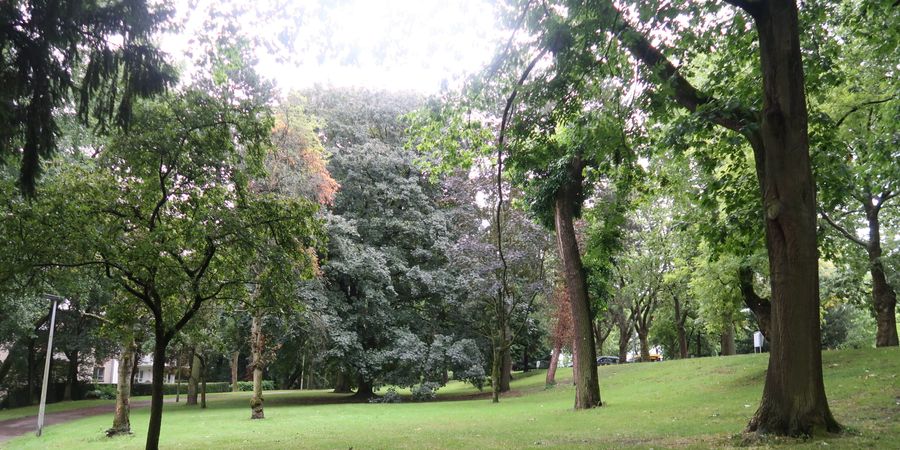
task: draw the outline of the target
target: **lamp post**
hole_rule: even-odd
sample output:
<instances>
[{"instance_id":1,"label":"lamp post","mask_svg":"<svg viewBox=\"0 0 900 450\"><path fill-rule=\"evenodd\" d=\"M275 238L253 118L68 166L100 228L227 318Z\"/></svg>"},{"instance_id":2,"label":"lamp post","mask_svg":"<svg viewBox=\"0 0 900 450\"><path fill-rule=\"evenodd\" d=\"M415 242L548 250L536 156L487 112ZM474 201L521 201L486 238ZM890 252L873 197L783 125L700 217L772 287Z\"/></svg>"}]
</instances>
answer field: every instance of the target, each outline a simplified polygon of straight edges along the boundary
<instances>
[{"instance_id":1,"label":"lamp post","mask_svg":"<svg viewBox=\"0 0 900 450\"><path fill-rule=\"evenodd\" d=\"M55 295L46 294L43 296L47 299L52 300L53 304L51 315L50 326L48 336L48 341L44 368L44 372L39 409L37 428L36 432L36 436L41 436L44 420L47 392L49 377L50 362L52 357L53 339L55 327L55 319L57 307L60 300L64 300L63 298Z\"/></svg>"}]
</instances>

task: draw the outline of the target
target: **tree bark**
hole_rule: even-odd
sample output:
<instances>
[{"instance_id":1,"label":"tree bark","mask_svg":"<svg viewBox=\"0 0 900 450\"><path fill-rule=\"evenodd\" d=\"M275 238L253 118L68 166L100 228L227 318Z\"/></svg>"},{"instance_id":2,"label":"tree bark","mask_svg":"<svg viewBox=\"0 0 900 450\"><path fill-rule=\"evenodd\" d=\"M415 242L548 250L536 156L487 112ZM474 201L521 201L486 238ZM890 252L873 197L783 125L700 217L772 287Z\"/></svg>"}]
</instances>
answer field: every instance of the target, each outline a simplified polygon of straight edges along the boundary
<instances>
[{"instance_id":1,"label":"tree bark","mask_svg":"<svg viewBox=\"0 0 900 450\"><path fill-rule=\"evenodd\" d=\"M262 329L262 319L261 314L257 313L253 315L251 326L251 343L252 361L251 365L253 374L253 394L250 401L251 413L251 419L263 419L264 415L262 382L264 365L263 356L265 341L264 333Z\"/></svg>"},{"instance_id":2,"label":"tree bark","mask_svg":"<svg viewBox=\"0 0 900 450\"><path fill-rule=\"evenodd\" d=\"M745 305L751 310L756 320L759 330L768 341L769 338L769 332L771 320L771 302L767 299L757 295L753 286L753 270L748 266L741 266L739 269L739 280L740 288Z\"/></svg>"},{"instance_id":3,"label":"tree bark","mask_svg":"<svg viewBox=\"0 0 900 450\"><path fill-rule=\"evenodd\" d=\"M508 392L510 389L510 385L512 377L511 373L512 371L512 360L511 356L510 343L508 342L503 346L502 355L502 361L500 381L500 392ZM507 341L509 339L507 333Z\"/></svg>"},{"instance_id":4,"label":"tree bark","mask_svg":"<svg viewBox=\"0 0 900 450\"><path fill-rule=\"evenodd\" d=\"M106 431L107 437L123 434L131 434L130 419L131 370L135 353L136 344L133 337L129 337L123 346L122 352L118 360L118 369L116 403L113 423L111 428Z\"/></svg>"},{"instance_id":5,"label":"tree bark","mask_svg":"<svg viewBox=\"0 0 900 450\"><path fill-rule=\"evenodd\" d=\"M499 344L494 343L493 347L491 363L491 377L492 399L492 403L499 403L501 388L501 367L503 364L503 359L502 352L499 347ZM500 339L495 337L495 341Z\"/></svg>"},{"instance_id":6,"label":"tree bark","mask_svg":"<svg viewBox=\"0 0 900 450\"><path fill-rule=\"evenodd\" d=\"M195 349L192 349L191 354L190 376L188 381L186 401L186 405L198 405L198 395L199 391L198 386L200 379L201 363L200 358Z\"/></svg>"},{"instance_id":7,"label":"tree bark","mask_svg":"<svg viewBox=\"0 0 900 450\"><path fill-rule=\"evenodd\" d=\"M342 368L337 371L333 393L348 393L352 392L350 384L350 378L347 374Z\"/></svg>"},{"instance_id":8,"label":"tree bark","mask_svg":"<svg viewBox=\"0 0 900 450\"><path fill-rule=\"evenodd\" d=\"M627 357L628 345L631 340L632 334L632 329L630 321L625 315L624 311L617 313L616 318L619 330L618 353L619 363L622 364L627 362Z\"/></svg>"},{"instance_id":9,"label":"tree bark","mask_svg":"<svg viewBox=\"0 0 900 450\"><path fill-rule=\"evenodd\" d=\"M555 225L560 256L564 269L566 287L572 312L574 335L577 345L576 360L586 363L580 365L573 375L576 386L575 409L585 409L601 406L601 400L597 372L593 362L596 358L592 329L592 318L584 270L582 264L574 228L575 206L579 200L582 180L583 165L579 157L575 157L569 164L568 182L558 188L555 201Z\"/></svg>"},{"instance_id":10,"label":"tree bark","mask_svg":"<svg viewBox=\"0 0 900 450\"><path fill-rule=\"evenodd\" d=\"M73 400L77 396L78 382L79 353L81 353L76 349L66 353L67 359L69 360L66 386L64 392L64 396L63 400L69 401Z\"/></svg>"},{"instance_id":11,"label":"tree bark","mask_svg":"<svg viewBox=\"0 0 900 450\"><path fill-rule=\"evenodd\" d=\"M360 375L358 379L358 385L356 393L351 397L359 399L364 400L370 399L375 397L374 390L371 382Z\"/></svg>"},{"instance_id":12,"label":"tree bark","mask_svg":"<svg viewBox=\"0 0 900 450\"><path fill-rule=\"evenodd\" d=\"M674 310L676 321L676 328L679 346L679 354L680 358L684 359L688 357L688 343L685 325L687 317L687 313L682 311L680 299L677 295L673 295L674 303Z\"/></svg>"},{"instance_id":13,"label":"tree bark","mask_svg":"<svg viewBox=\"0 0 900 450\"><path fill-rule=\"evenodd\" d=\"M168 341L163 338L165 331L161 324L157 325L156 336L153 353L152 382L150 416L146 445L146 450L156 450L159 446L159 438L161 429L164 395L164 385L166 350ZM157 323L161 322L157 319Z\"/></svg>"},{"instance_id":14,"label":"tree bark","mask_svg":"<svg viewBox=\"0 0 900 450\"><path fill-rule=\"evenodd\" d=\"M650 351L648 338L649 330L638 329L638 333L640 345L640 352L641 362L650 362Z\"/></svg>"},{"instance_id":15,"label":"tree bark","mask_svg":"<svg viewBox=\"0 0 900 450\"><path fill-rule=\"evenodd\" d=\"M206 400L206 392L207 394L206 385L206 371L207 367L205 358L200 358L200 362L201 366L200 371L200 405L201 409L205 409L207 407Z\"/></svg>"},{"instance_id":16,"label":"tree bark","mask_svg":"<svg viewBox=\"0 0 900 450\"><path fill-rule=\"evenodd\" d=\"M720 352L722 356L730 356L736 354L736 348L734 332L734 323L728 320L721 335L721 352Z\"/></svg>"},{"instance_id":17,"label":"tree bark","mask_svg":"<svg viewBox=\"0 0 900 450\"><path fill-rule=\"evenodd\" d=\"M556 343L553 348L551 352L551 357L545 381L545 385L551 386L556 384L555 376L558 363L559 357L561 351L561 347L559 343Z\"/></svg>"},{"instance_id":18,"label":"tree bark","mask_svg":"<svg viewBox=\"0 0 900 450\"><path fill-rule=\"evenodd\" d=\"M794 0L769 0L744 6L755 19L759 40L764 92L761 131L764 166L756 169L761 173L766 219L766 236L771 274L772 298L771 350L763 395L759 408L747 427L749 431L787 435L811 435L816 427L836 432L841 429L830 412L824 388L821 354L821 335L819 317L818 255L816 233L816 193L809 160L808 124L803 69L799 38L798 11Z\"/></svg>"},{"instance_id":19,"label":"tree bark","mask_svg":"<svg viewBox=\"0 0 900 450\"><path fill-rule=\"evenodd\" d=\"M230 363L231 375L231 385L232 392L239 392L238 376L240 352L235 350L232 354Z\"/></svg>"},{"instance_id":20,"label":"tree bark","mask_svg":"<svg viewBox=\"0 0 900 450\"><path fill-rule=\"evenodd\" d=\"M876 319L876 347L883 347L898 346L898 339L896 317L896 307L897 301L896 294L892 286L887 281L882 260L882 250L880 238L880 224L878 215L879 209L872 204L865 205L869 229L869 240L866 248L869 259L870 272L873 283L873 303Z\"/></svg>"}]
</instances>

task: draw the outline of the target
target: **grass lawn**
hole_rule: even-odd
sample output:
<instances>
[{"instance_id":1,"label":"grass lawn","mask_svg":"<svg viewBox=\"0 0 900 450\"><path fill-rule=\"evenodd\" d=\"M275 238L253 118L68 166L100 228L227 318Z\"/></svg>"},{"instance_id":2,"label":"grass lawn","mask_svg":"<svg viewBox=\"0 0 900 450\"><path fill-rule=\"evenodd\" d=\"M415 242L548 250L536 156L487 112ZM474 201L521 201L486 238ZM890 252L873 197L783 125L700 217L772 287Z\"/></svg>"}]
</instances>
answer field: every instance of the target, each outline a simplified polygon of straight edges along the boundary
<instances>
[{"instance_id":1,"label":"grass lawn","mask_svg":"<svg viewBox=\"0 0 900 450\"><path fill-rule=\"evenodd\" d=\"M544 447L637 448L684 447L702 448L740 446L740 432L756 409L760 398L767 355L740 356L600 367L599 371L604 407L588 411L573 411L574 389L571 383L571 369L559 369L559 386L544 390L544 371L517 376L512 390L496 406L486 397L470 398L478 391L456 382L441 391L442 401L423 403L377 404L332 403L343 397L321 391L268 393L265 421L249 421L248 393L210 394L208 410L167 403L160 445L165 448L278 448L301 447L332 448L499 448ZM763 440L755 445L812 448L900 448L900 348L824 352L826 388L835 417L851 431L838 436L820 437L809 441L785 439ZM143 448L148 418L147 407L132 412L134 436L108 439L101 432L110 426L111 416L98 416L46 428L44 437L24 436L5 443L10 448Z\"/></svg>"}]
</instances>

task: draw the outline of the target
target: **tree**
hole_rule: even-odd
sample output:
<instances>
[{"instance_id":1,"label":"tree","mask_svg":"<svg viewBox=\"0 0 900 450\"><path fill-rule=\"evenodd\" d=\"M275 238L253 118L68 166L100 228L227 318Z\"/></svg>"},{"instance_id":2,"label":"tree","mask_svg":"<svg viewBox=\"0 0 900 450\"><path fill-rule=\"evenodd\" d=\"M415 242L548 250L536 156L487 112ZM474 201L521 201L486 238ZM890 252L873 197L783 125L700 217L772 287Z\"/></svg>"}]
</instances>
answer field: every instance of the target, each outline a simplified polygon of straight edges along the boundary
<instances>
[{"instance_id":1,"label":"tree","mask_svg":"<svg viewBox=\"0 0 900 450\"><path fill-rule=\"evenodd\" d=\"M733 43L748 35L744 13L753 19L759 44L762 87L749 98L734 98L742 91L733 89L725 101L699 89L667 58L664 47L655 45L645 33L631 24L632 18L610 1L568 5L557 21L544 21L538 29L546 38L536 44L545 50L564 46L557 61L573 62L580 73L607 70L608 54L592 54L611 49L614 40L646 68L645 77L681 107L696 115L706 123L731 130L744 138L753 150L760 196L765 213L766 239L772 276L772 320L770 361L761 405L747 430L791 435L810 434L818 426L834 432L840 429L829 410L823 384L820 347L815 190L810 166L808 124L797 6L791 0L735 1L728 1L740 9L724 35L716 26L698 28L701 35L691 42L717 38ZM656 18L662 26L668 26L682 34L690 34L671 19L678 15L675 7L658 8L648 3L637 7L639 20ZM760 113L751 106L761 101ZM698 24L703 16L693 15ZM578 59L586 52L592 57ZM725 72L734 66L723 66ZM692 10L705 10L691 5ZM697 54L695 46L689 54Z\"/></svg>"},{"instance_id":2,"label":"tree","mask_svg":"<svg viewBox=\"0 0 900 450\"><path fill-rule=\"evenodd\" d=\"M857 249L846 252L852 254L862 249L865 253L872 286L872 306L876 319L877 330L874 343L879 347L900 345L897 332L896 291L889 280L883 256L895 249L885 247L887 240L882 231L898 223L896 214L891 216L888 208L900 192L900 170L896 165L897 151L896 138L900 116L900 88L892 62L900 56L900 45L890 39L872 36L858 24L858 16L874 16L889 23L896 23L899 8L874 4L844 5L834 16L832 26L841 34L842 42L836 63L841 73L840 82L822 97L816 129L822 150L814 155L820 195L820 215L832 232ZM864 239L855 231L865 227L868 232Z\"/></svg>"},{"instance_id":3,"label":"tree","mask_svg":"<svg viewBox=\"0 0 900 450\"><path fill-rule=\"evenodd\" d=\"M21 159L20 187L26 194L33 195L35 181L40 172L40 159L49 157L56 149L58 129L56 110L74 106L82 123L94 122L101 131L112 125L126 128L132 117L132 108L136 99L160 94L175 81L174 71L151 41L153 34L164 25L171 13L165 4L150 4L144 1L83 2L75 1L13 0L0 5L0 114L3 124L0 130L1 164Z\"/></svg>"}]
</instances>

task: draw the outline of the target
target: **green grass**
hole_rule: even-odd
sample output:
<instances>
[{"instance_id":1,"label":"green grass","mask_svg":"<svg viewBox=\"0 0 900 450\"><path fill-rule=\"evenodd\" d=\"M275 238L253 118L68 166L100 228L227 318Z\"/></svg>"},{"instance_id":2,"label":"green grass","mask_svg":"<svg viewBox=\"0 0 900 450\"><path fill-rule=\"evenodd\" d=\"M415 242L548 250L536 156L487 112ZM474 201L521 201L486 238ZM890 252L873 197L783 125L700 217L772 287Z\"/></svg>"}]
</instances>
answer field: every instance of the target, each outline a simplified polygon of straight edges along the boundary
<instances>
[{"instance_id":1,"label":"green grass","mask_svg":"<svg viewBox=\"0 0 900 450\"><path fill-rule=\"evenodd\" d=\"M163 448L281 448L300 447L333 448L497 448L545 447L638 448L682 447L699 448L740 446L740 433L759 403L767 355L740 356L599 367L604 407L588 411L573 411L574 388L571 384L571 369L560 369L556 388L544 390L542 370L530 376L517 375L512 392L495 405L468 386L455 383L440 391L444 401L424 403L377 404L322 403L342 400L342 396L321 391L268 393L265 421L249 421L248 393L211 394L208 410L172 404L166 405L161 442ZM767 446L862 448L900 448L900 348L824 352L826 388L834 414L852 432L836 436L825 436L810 440L773 439L754 443ZM135 436L109 439L101 434L111 421L111 416L98 416L47 428L43 437L25 436L6 443L11 448L142 448L149 414L146 408L131 413Z\"/></svg>"}]
</instances>

